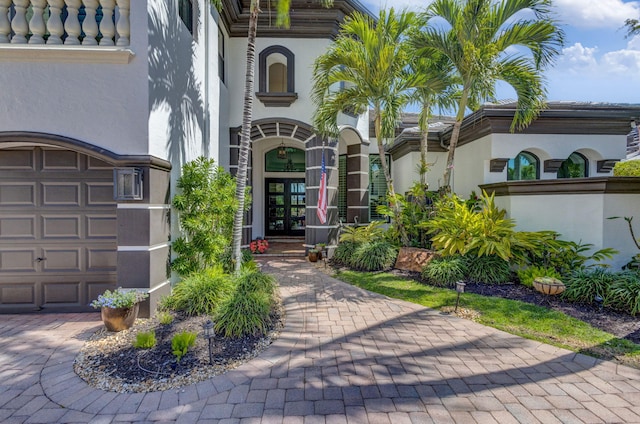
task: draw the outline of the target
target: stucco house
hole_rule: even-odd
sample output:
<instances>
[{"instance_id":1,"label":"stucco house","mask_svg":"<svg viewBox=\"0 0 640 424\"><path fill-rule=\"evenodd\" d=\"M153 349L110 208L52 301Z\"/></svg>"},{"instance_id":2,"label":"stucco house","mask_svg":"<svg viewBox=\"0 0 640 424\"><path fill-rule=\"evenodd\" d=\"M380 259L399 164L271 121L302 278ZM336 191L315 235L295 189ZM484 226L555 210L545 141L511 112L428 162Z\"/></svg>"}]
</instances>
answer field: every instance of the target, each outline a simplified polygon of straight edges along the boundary
<instances>
[{"instance_id":1,"label":"stucco house","mask_svg":"<svg viewBox=\"0 0 640 424\"><path fill-rule=\"evenodd\" d=\"M0 213L0 313L27 311L83 311L104 289L119 287L144 289L151 294L141 313L148 315L171 286L171 241L180 232L170 206L182 165L201 155L215 158L217 163L234 173L237 166L245 72L249 0L225 0L220 14L205 0L0 0ZM311 73L314 60L331 42L344 18L355 10L370 14L357 0L336 0L329 10L314 2L293 0L289 30L275 27L265 4L258 31L250 180L253 202L247 217L243 238L303 236L305 245L335 240L340 222L366 222L376 218L375 207L385 194L375 139L370 139L369 116L342 116L339 139L323 140L312 130ZM582 163L589 177L599 177L606 188L579 203L587 211L609 204L611 165L625 156L625 142L631 120L640 117L640 106L554 104L537 122L522 133L509 134L509 108L487 106L466 118L455 165L454 189L462 195L485 185L505 194L503 203L513 215L531 210L521 200L534 197L514 193L520 182L510 181L510 170L538 163L537 183L553 183L566 158ZM388 155L398 192L406 190L415 176L416 134L408 129L412 123L409 115ZM435 125L430 138L430 154L434 161L429 183L436 189L446 153L448 124ZM321 226L315 214L323 151L328 165L329 221Z\"/></svg>"}]
</instances>

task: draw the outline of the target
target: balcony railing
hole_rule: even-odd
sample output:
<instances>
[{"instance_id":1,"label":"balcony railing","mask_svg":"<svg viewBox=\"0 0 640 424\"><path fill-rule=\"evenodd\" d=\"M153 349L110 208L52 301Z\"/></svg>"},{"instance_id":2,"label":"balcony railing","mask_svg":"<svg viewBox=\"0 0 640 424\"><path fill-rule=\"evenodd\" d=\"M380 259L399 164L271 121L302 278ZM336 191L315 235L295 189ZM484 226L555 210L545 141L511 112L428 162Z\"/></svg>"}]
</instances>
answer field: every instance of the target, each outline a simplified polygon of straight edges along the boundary
<instances>
[{"instance_id":1,"label":"balcony railing","mask_svg":"<svg viewBox=\"0 0 640 424\"><path fill-rule=\"evenodd\" d=\"M105 46L129 46L130 32L129 14L130 0L0 0L0 44L31 45L70 45Z\"/></svg>"}]
</instances>

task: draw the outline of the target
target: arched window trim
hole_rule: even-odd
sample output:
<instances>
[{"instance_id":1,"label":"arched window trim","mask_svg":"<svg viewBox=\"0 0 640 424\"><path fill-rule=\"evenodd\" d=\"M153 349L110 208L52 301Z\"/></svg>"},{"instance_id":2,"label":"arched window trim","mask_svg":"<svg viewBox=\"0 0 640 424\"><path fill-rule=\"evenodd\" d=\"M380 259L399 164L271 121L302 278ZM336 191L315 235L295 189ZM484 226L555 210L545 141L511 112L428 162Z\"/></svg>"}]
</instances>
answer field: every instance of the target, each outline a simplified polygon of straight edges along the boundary
<instances>
[{"instance_id":1,"label":"arched window trim","mask_svg":"<svg viewBox=\"0 0 640 424\"><path fill-rule=\"evenodd\" d=\"M521 179L512 179L510 180L508 176L509 170L511 164L511 160L514 160L513 161L515 165L515 160L521 155L527 155L531 157L535 162L535 180L539 180L540 178L540 160L538 156L529 151L523 150L516 155L516 157L508 161L507 177L507 181L521 181Z\"/></svg>"},{"instance_id":2,"label":"arched window trim","mask_svg":"<svg viewBox=\"0 0 640 424\"><path fill-rule=\"evenodd\" d=\"M289 107L298 97L295 91L295 56L288 48L278 45L274 45L266 48L260 52L258 60L258 71L259 75L258 82L259 91L256 94L259 100L263 102L265 106L278 107ZM281 54L286 58L287 76L287 92L283 93L273 93L268 91L268 75L267 58L273 54Z\"/></svg>"}]
</instances>

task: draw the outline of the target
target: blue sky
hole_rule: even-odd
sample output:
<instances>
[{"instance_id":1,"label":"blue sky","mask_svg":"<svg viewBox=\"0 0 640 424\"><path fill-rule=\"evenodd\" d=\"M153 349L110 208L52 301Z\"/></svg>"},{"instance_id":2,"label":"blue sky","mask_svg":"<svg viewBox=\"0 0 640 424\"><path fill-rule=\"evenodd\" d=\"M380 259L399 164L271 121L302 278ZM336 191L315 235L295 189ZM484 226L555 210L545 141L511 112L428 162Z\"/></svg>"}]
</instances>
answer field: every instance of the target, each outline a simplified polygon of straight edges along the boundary
<instances>
[{"instance_id":1,"label":"blue sky","mask_svg":"<svg viewBox=\"0 0 640 424\"><path fill-rule=\"evenodd\" d=\"M566 38L563 53L556 61L555 66L546 72L548 101L579 101L640 104L640 36L625 39L625 31L622 27L626 18L640 18L640 1L608 0L554 0L553 4L557 19L565 32ZM377 14L380 7L392 6L397 9L405 7L418 11L430 2L426 0L361 0L362 4ZM515 98L513 90L502 86L498 91L499 98Z\"/></svg>"}]
</instances>

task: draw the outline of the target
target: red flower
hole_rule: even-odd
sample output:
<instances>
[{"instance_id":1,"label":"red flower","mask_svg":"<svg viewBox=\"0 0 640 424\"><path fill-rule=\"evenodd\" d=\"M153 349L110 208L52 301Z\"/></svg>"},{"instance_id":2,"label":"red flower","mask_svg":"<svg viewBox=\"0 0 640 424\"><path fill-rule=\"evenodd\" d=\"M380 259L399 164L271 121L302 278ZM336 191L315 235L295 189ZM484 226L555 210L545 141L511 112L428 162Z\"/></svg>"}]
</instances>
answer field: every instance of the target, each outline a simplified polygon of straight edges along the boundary
<instances>
[{"instance_id":1,"label":"red flower","mask_svg":"<svg viewBox=\"0 0 640 424\"><path fill-rule=\"evenodd\" d=\"M251 242L249 246L252 253L256 254L257 253L261 253L259 254L265 253L268 248L268 241L263 239L256 239Z\"/></svg>"}]
</instances>

